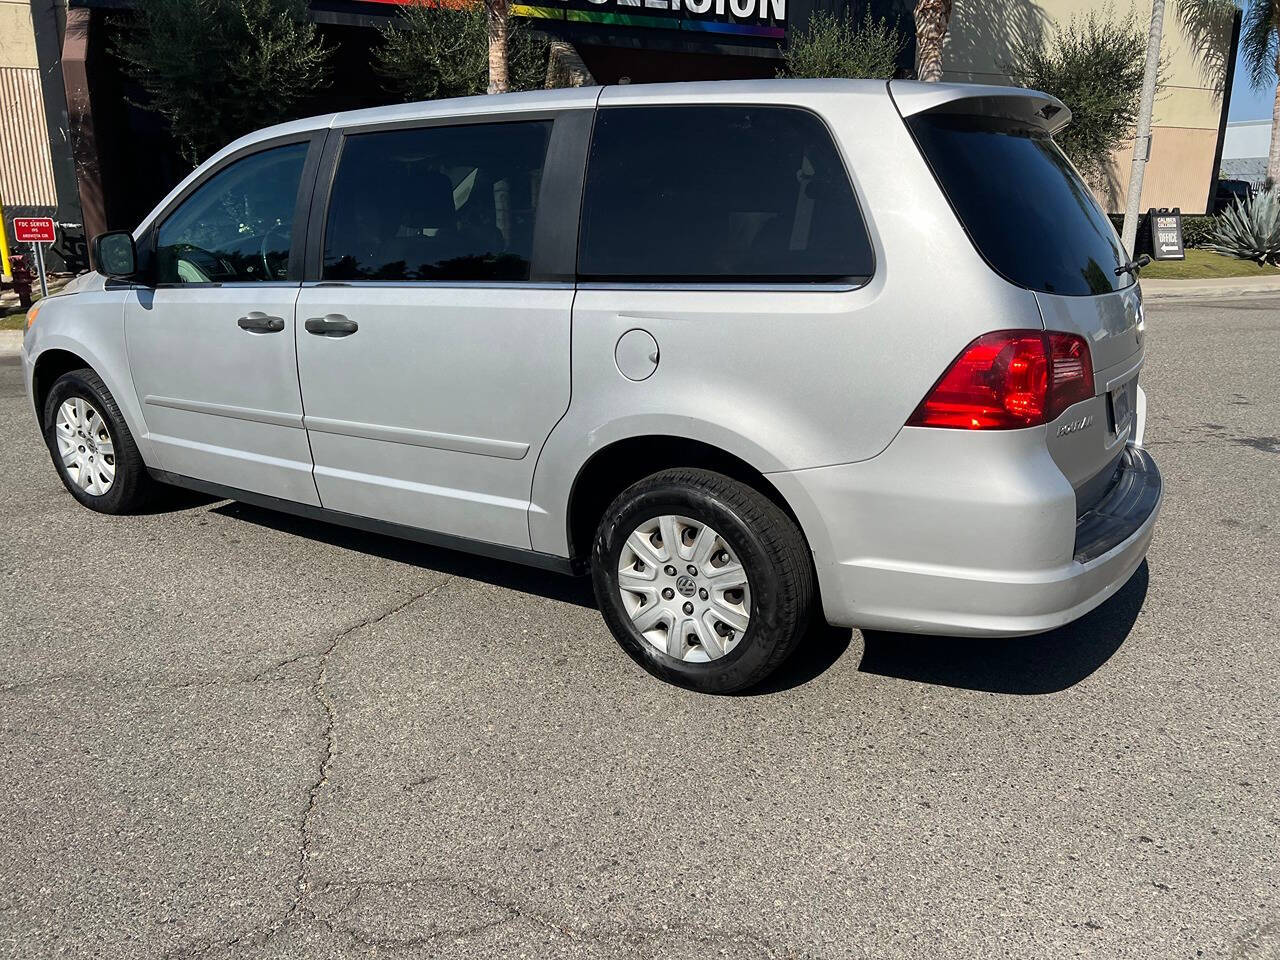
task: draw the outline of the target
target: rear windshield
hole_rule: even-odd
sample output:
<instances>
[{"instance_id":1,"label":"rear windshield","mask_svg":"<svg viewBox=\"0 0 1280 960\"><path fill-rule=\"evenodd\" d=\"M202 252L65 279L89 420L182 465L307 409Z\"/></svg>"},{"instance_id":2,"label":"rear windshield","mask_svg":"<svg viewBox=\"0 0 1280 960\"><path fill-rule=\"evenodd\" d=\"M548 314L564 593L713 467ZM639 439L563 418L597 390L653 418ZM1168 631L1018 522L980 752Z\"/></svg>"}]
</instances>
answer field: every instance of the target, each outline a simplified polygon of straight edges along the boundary
<instances>
[{"instance_id":1,"label":"rear windshield","mask_svg":"<svg viewBox=\"0 0 1280 960\"><path fill-rule=\"evenodd\" d=\"M1116 274L1116 267L1128 262L1115 230L1076 171L1049 135L999 120L937 113L913 116L907 123L976 248L994 269L1011 282L1036 291L1066 295L1103 295L1134 283L1131 273Z\"/></svg>"}]
</instances>

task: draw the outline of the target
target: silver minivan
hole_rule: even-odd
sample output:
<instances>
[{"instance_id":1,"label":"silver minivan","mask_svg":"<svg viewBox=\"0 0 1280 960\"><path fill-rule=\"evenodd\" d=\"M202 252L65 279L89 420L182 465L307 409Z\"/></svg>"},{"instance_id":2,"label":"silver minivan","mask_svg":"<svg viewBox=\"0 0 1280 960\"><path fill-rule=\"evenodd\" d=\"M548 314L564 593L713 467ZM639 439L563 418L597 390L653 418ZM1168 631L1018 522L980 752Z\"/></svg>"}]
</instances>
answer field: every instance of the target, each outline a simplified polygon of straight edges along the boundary
<instances>
[{"instance_id":1,"label":"silver minivan","mask_svg":"<svg viewBox=\"0 0 1280 960\"><path fill-rule=\"evenodd\" d=\"M23 349L26 386L57 471L76 500L104 513L135 510L155 483L175 484L284 511L592 578L602 615L624 649L657 676L710 692L758 684L792 652L815 616L837 625L923 633L1005 636L1042 632L1077 619L1118 590L1145 558L1161 498L1161 476L1142 446L1144 327L1137 271L1087 187L1051 139L1071 115L1050 95L991 86L829 80L732 82L590 88L424 103L324 116L273 127L230 144L182 182L135 231L95 238L94 272L33 310Z\"/></svg>"}]
</instances>

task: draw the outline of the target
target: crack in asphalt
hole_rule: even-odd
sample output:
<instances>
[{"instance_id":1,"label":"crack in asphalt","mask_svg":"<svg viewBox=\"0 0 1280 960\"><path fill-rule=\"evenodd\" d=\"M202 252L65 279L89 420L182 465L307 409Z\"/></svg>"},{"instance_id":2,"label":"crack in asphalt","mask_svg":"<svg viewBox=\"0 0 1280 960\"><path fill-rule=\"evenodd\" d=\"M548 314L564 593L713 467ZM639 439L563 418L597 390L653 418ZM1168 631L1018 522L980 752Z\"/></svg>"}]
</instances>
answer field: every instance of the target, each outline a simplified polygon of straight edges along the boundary
<instances>
[{"instance_id":1,"label":"crack in asphalt","mask_svg":"<svg viewBox=\"0 0 1280 960\"><path fill-rule=\"evenodd\" d=\"M392 953L429 947L445 940L456 943L520 921L530 922L554 936L581 943L629 944L638 947L660 938L682 936L707 948L732 946L769 959L782 956L776 946L751 931L723 931L689 921L654 926L622 923L575 929L545 915L513 892L446 875L316 885L311 869L314 823L334 760L337 708L327 689L330 660L344 639L363 629L372 627L450 585L446 580L336 632L322 646L295 654L239 682L268 682L287 678L270 675L297 662L314 661L316 665L307 688L321 715L322 752L315 779L308 785L305 806L297 823L298 851L290 904L275 920L216 943L193 944L167 954L171 959L233 954L238 947L263 947L300 923L314 922L358 948ZM496 909L501 916L416 935L399 937L366 929L355 912L366 890L385 889L408 891L417 886L464 893L472 903ZM328 893L349 894L330 906L314 902Z\"/></svg>"},{"instance_id":2,"label":"crack in asphalt","mask_svg":"<svg viewBox=\"0 0 1280 960\"><path fill-rule=\"evenodd\" d=\"M678 922L661 925L623 924L576 929L562 924L531 907L527 902L505 890L444 875L382 881L354 881L326 886L336 890L354 888L355 894L329 915L314 917L333 933L346 936L354 946L390 952L428 947L447 939L456 943L522 920L538 926L555 936L582 943L605 943L638 947L659 939L680 936L709 948L728 945L753 951L752 955L773 958L783 956L778 946L750 931L729 931L710 928L695 922ZM341 915L356 908L366 890L379 889L407 890L415 887L464 892L475 900L501 911L504 916L458 928L443 929L410 937L379 936L358 927Z\"/></svg>"},{"instance_id":3,"label":"crack in asphalt","mask_svg":"<svg viewBox=\"0 0 1280 960\"><path fill-rule=\"evenodd\" d=\"M172 958L206 956L212 953L228 951L242 944L265 944L287 928L297 919L317 916L306 907L307 894L310 888L311 824L319 803L319 794L328 781L334 754L334 728L336 721L336 708L325 690L330 658L343 640L360 630L374 626L447 586L450 581L445 580L402 601L339 630L321 647L294 655L242 682L261 682L273 679L265 675L283 667L306 660L316 660L316 669L307 689L321 709L323 717L322 731L323 750L316 779L308 786L306 803L298 827L299 839L298 866L293 885L294 895L290 904L277 921L264 928L256 928L224 942L190 947L166 955Z\"/></svg>"},{"instance_id":4,"label":"crack in asphalt","mask_svg":"<svg viewBox=\"0 0 1280 960\"><path fill-rule=\"evenodd\" d=\"M284 918L285 923L301 909L310 885L310 865L311 820L317 808L319 794L328 781L334 753L333 733L336 720L336 709L325 689L330 658L342 640L359 630L371 627L400 612L447 585L446 580L336 634L322 651L318 652L318 668L310 690L324 712L323 738L324 748L318 778L309 789L307 802L300 825L299 867L295 886L297 897Z\"/></svg>"}]
</instances>

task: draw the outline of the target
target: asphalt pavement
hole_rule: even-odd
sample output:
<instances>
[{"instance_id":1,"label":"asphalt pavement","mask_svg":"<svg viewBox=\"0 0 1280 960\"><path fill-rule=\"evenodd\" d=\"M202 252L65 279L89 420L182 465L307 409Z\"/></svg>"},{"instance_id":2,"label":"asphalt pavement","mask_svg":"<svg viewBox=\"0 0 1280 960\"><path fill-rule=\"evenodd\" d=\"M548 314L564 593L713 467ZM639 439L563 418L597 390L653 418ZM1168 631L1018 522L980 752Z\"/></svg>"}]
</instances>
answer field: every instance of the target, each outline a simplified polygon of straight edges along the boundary
<instances>
[{"instance_id":1,"label":"asphalt pavement","mask_svg":"<svg viewBox=\"0 0 1280 960\"><path fill-rule=\"evenodd\" d=\"M990 641L819 630L775 684L752 695L714 698L667 687L640 671L607 635L585 583L175 492L145 516L110 518L81 509L62 489L37 435L13 359L0 363L0 956L706 958L1280 958L1280 384L1280 299L1154 304L1149 311L1148 443L1166 478L1166 500L1149 561L1109 603L1073 626L1036 638Z\"/></svg>"}]
</instances>

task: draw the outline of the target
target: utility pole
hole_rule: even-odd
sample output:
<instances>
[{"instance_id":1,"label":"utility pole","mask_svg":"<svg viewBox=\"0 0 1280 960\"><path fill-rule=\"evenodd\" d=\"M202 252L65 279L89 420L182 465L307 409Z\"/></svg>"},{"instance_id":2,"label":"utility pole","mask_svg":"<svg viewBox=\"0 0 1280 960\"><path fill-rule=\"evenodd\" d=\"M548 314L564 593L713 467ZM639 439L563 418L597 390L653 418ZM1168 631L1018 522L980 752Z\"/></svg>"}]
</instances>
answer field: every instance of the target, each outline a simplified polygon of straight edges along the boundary
<instances>
[{"instance_id":1,"label":"utility pole","mask_svg":"<svg viewBox=\"0 0 1280 960\"><path fill-rule=\"evenodd\" d=\"M1127 253L1133 257L1141 205L1142 188L1146 164L1150 158L1151 144L1151 127L1155 95L1160 63L1160 51L1164 16L1165 0L1153 0L1138 118L1134 144L1134 152L1122 230L1122 242Z\"/></svg>"}]
</instances>

